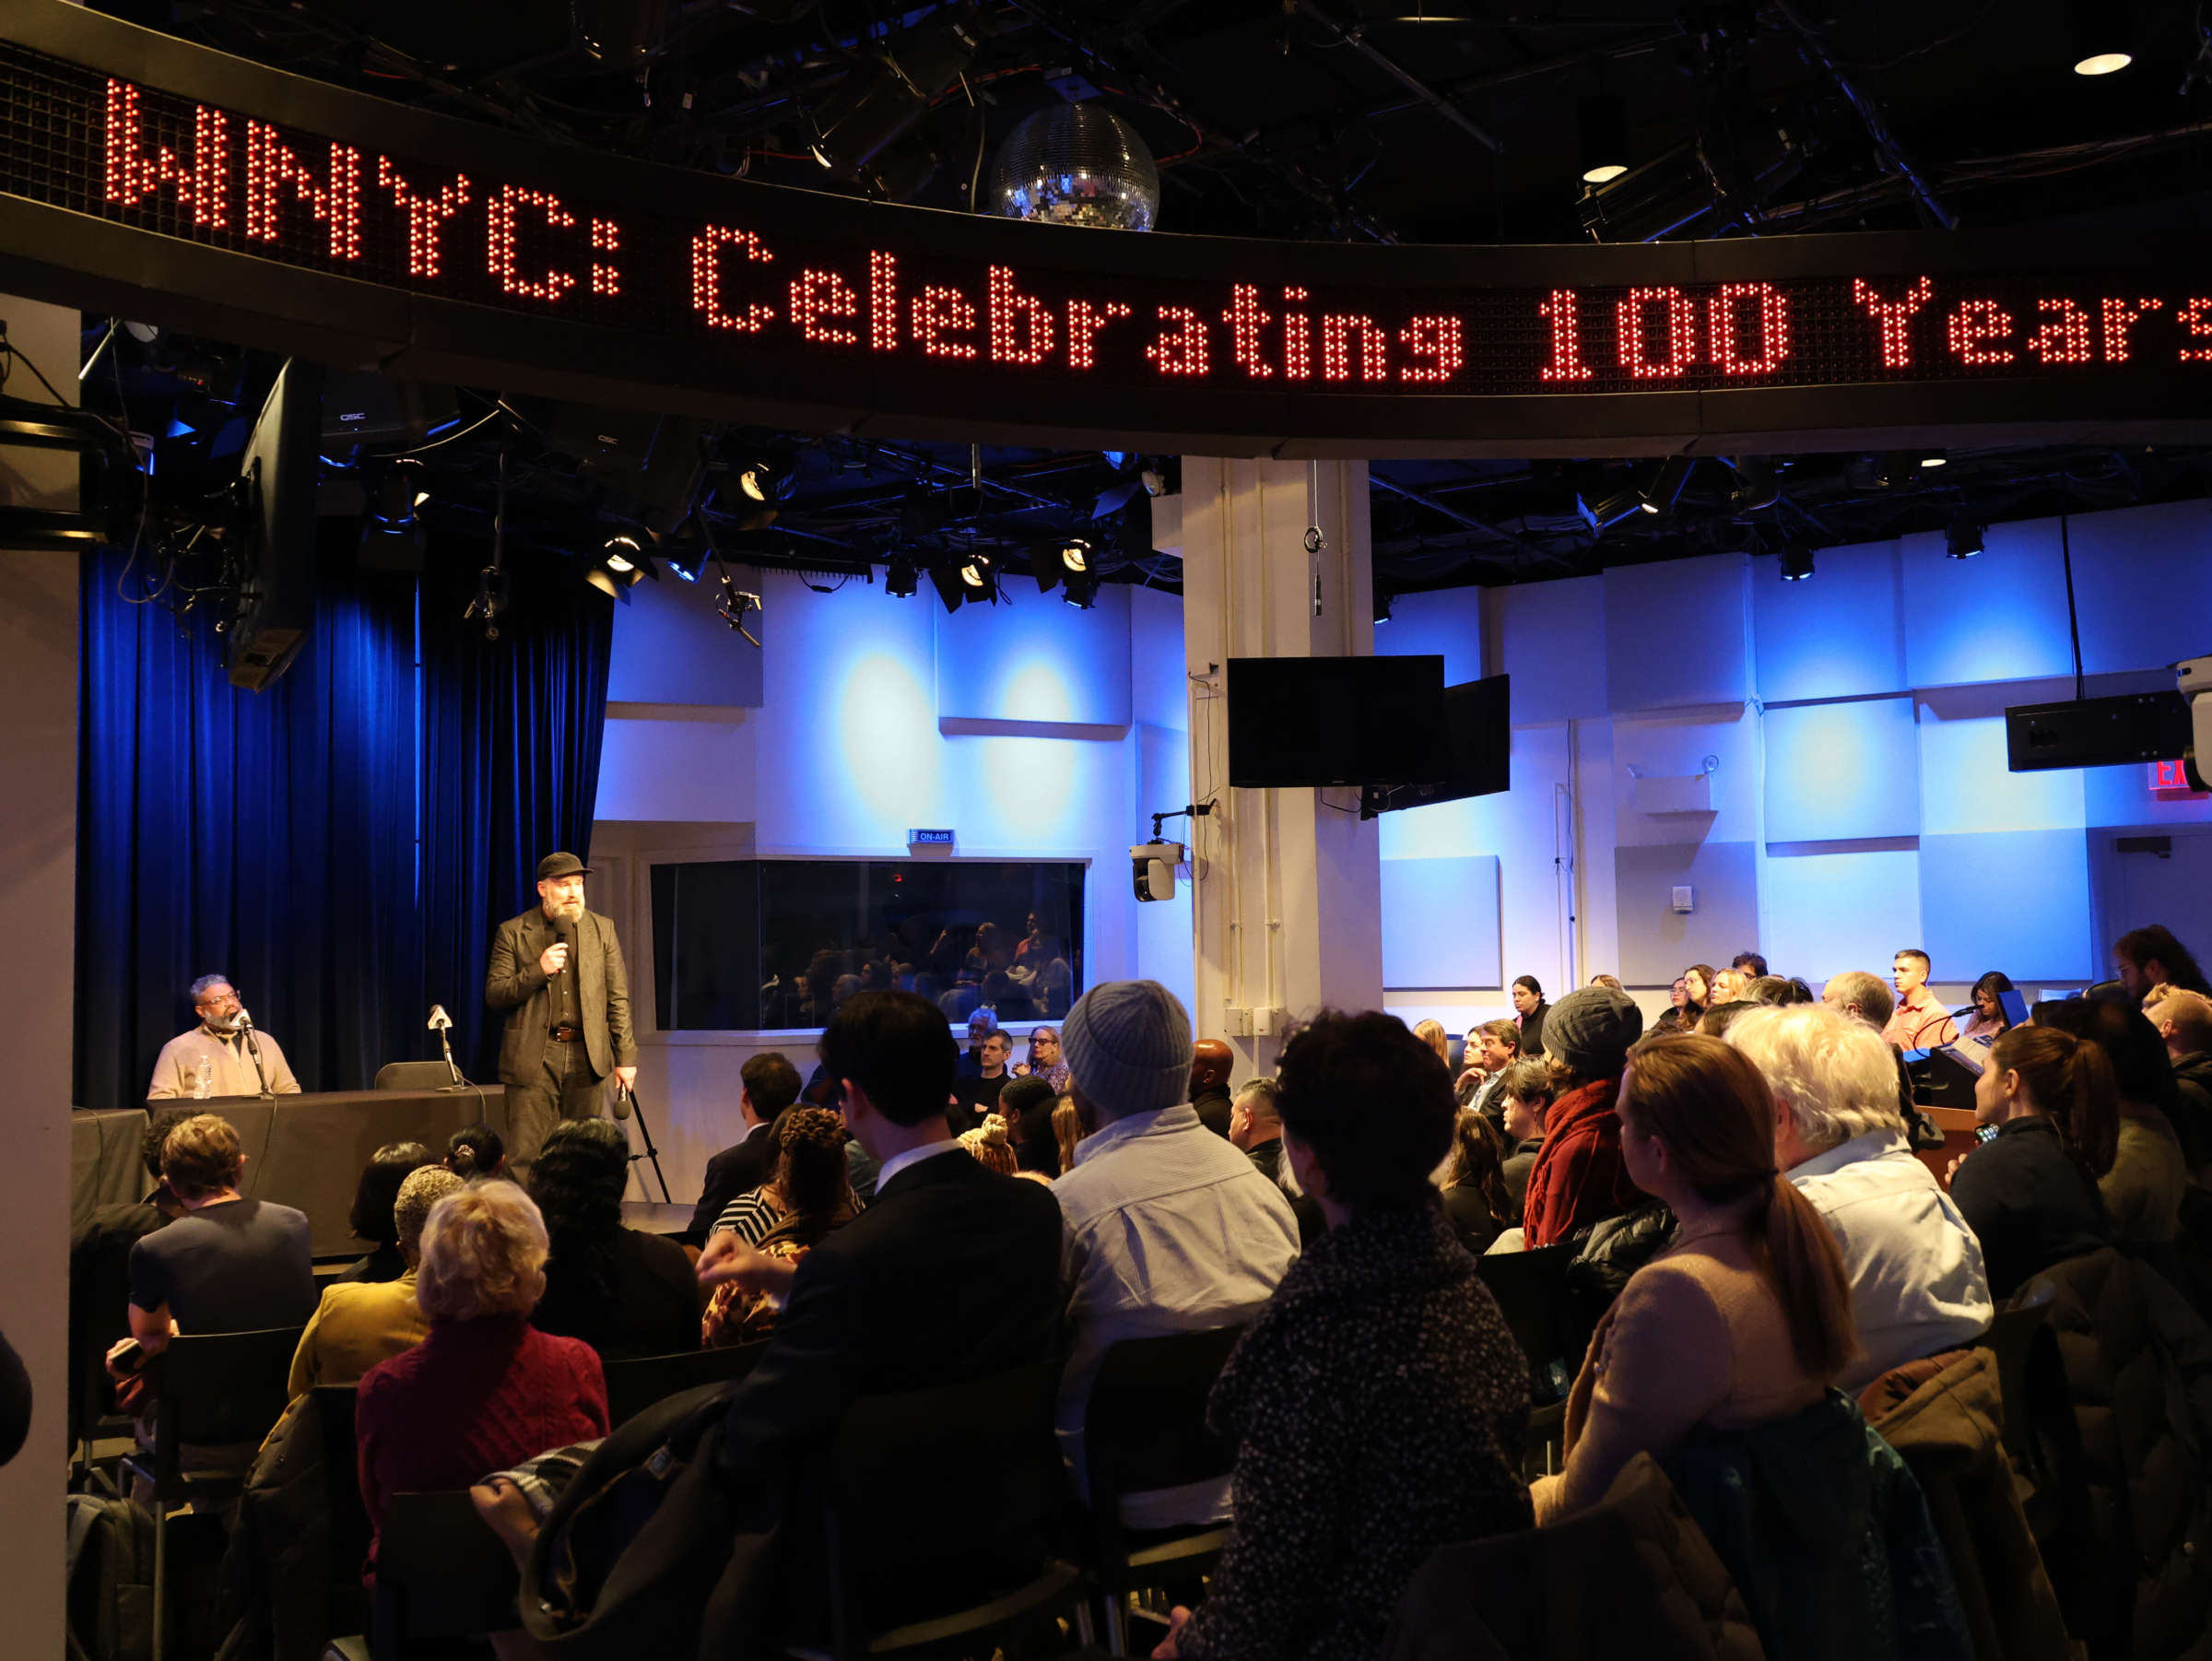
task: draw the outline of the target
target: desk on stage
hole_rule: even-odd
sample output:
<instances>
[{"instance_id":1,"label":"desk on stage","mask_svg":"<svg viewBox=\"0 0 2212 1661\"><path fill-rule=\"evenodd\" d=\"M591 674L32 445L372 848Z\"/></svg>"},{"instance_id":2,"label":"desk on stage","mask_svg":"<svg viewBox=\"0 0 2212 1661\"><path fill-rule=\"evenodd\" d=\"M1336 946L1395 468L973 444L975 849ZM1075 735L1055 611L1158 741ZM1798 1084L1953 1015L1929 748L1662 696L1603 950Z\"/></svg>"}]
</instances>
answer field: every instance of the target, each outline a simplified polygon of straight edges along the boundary
<instances>
[{"instance_id":1,"label":"desk on stage","mask_svg":"<svg viewBox=\"0 0 2212 1661\"><path fill-rule=\"evenodd\" d=\"M503 1085L449 1091L344 1091L256 1097L161 1101L158 1108L181 1106L218 1113L236 1127L247 1160L242 1184L244 1195L300 1208L311 1219L311 1249L317 1258L358 1255L369 1248L352 1237L347 1219L360 1173L378 1146L418 1140L441 1156L452 1133L480 1121L507 1135ZM146 1109L74 1113L73 1118L72 1227L98 1205L140 1200L149 1185L140 1160L140 1143L149 1121Z\"/></svg>"}]
</instances>

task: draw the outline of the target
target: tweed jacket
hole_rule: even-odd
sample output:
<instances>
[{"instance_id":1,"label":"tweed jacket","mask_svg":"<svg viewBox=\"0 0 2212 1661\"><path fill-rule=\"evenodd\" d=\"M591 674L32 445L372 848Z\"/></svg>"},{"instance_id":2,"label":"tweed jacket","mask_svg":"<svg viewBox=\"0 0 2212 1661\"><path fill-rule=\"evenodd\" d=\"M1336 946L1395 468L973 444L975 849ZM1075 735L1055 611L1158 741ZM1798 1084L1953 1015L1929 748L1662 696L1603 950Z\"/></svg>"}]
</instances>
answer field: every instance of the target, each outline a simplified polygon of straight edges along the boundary
<instances>
[{"instance_id":1,"label":"tweed jacket","mask_svg":"<svg viewBox=\"0 0 2212 1661\"><path fill-rule=\"evenodd\" d=\"M541 907L536 906L500 925L495 932L488 964L485 995L488 1007L508 1012L500 1046L499 1069L501 1081L516 1086L534 1080L553 1020L556 994L539 963L542 953L559 938ZM617 1066L635 1066L639 1056L631 1020L626 968L611 918L587 911L577 922L574 964L580 1019L592 1070L603 1078Z\"/></svg>"}]
</instances>

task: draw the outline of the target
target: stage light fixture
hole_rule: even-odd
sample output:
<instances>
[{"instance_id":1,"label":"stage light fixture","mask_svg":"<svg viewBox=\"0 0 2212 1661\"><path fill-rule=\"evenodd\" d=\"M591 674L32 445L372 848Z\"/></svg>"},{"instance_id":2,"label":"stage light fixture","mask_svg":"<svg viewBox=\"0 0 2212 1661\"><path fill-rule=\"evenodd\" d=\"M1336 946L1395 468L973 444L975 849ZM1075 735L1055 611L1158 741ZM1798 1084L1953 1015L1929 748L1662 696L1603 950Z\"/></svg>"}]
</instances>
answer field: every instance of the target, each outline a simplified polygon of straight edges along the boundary
<instances>
[{"instance_id":1,"label":"stage light fixture","mask_svg":"<svg viewBox=\"0 0 2212 1661\"><path fill-rule=\"evenodd\" d=\"M1663 515L1672 512L1695 465L1694 458L1675 454L1665 459L1640 492L1637 504L1645 514Z\"/></svg>"},{"instance_id":2,"label":"stage light fixture","mask_svg":"<svg viewBox=\"0 0 2212 1661\"><path fill-rule=\"evenodd\" d=\"M1596 494L1577 491L1576 509L1594 535L1602 535L1606 529L1636 513L1643 505L1638 492L1631 486Z\"/></svg>"},{"instance_id":3,"label":"stage light fixture","mask_svg":"<svg viewBox=\"0 0 2212 1661\"><path fill-rule=\"evenodd\" d=\"M1951 522L1946 528L1946 551L1948 558L1959 560L1970 559L1982 553L1984 548L1984 527L1970 519L1959 519Z\"/></svg>"},{"instance_id":4,"label":"stage light fixture","mask_svg":"<svg viewBox=\"0 0 2212 1661\"><path fill-rule=\"evenodd\" d=\"M1158 498L1165 492L1166 483L1163 473L1156 467L1149 466L1140 469L1138 477L1147 496Z\"/></svg>"},{"instance_id":5,"label":"stage light fixture","mask_svg":"<svg viewBox=\"0 0 2212 1661\"><path fill-rule=\"evenodd\" d=\"M847 76L821 109L812 113L807 150L822 168L853 178L924 116L939 95L947 90L973 60L980 40L975 24L964 18L914 28L892 38L888 46Z\"/></svg>"},{"instance_id":6,"label":"stage light fixture","mask_svg":"<svg viewBox=\"0 0 2212 1661\"><path fill-rule=\"evenodd\" d=\"M1598 95L1582 100L1577 111L1582 180L1590 184L1603 184L1628 172L1625 101L1616 95Z\"/></svg>"},{"instance_id":7,"label":"stage light fixture","mask_svg":"<svg viewBox=\"0 0 2212 1661\"><path fill-rule=\"evenodd\" d=\"M585 582L601 592L628 603L628 591L645 576L650 560L639 537L628 532L617 532L606 537L596 561L585 573Z\"/></svg>"},{"instance_id":8,"label":"stage light fixture","mask_svg":"<svg viewBox=\"0 0 2212 1661\"><path fill-rule=\"evenodd\" d=\"M2133 63L2129 8L2124 0L2072 0L2073 71L2083 77L2104 76L2125 68Z\"/></svg>"},{"instance_id":9,"label":"stage light fixture","mask_svg":"<svg viewBox=\"0 0 2212 1661\"><path fill-rule=\"evenodd\" d=\"M1947 465L1948 457L1941 452L1931 452L1921 456L1918 464L1920 470L1924 471Z\"/></svg>"},{"instance_id":10,"label":"stage light fixture","mask_svg":"<svg viewBox=\"0 0 2212 1661\"><path fill-rule=\"evenodd\" d=\"M929 576L948 613L957 614L966 601L967 592L960 572L950 565L940 565L930 568Z\"/></svg>"},{"instance_id":11,"label":"stage light fixture","mask_svg":"<svg viewBox=\"0 0 2212 1661\"><path fill-rule=\"evenodd\" d=\"M1094 607L1100 580L1095 572L1067 573L1065 582L1065 600L1066 604L1080 610L1088 610Z\"/></svg>"},{"instance_id":12,"label":"stage light fixture","mask_svg":"<svg viewBox=\"0 0 2212 1661\"><path fill-rule=\"evenodd\" d=\"M966 603L996 603L998 597L994 558L989 555L972 550L957 567Z\"/></svg>"},{"instance_id":13,"label":"stage light fixture","mask_svg":"<svg viewBox=\"0 0 2212 1661\"><path fill-rule=\"evenodd\" d=\"M788 497L794 482L794 476L788 470L771 461L758 459L745 464L736 471L739 488L747 500L764 504L781 501Z\"/></svg>"},{"instance_id":14,"label":"stage light fixture","mask_svg":"<svg viewBox=\"0 0 2212 1661\"><path fill-rule=\"evenodd\" d=\"M1779 484L1771 460L1766 457L1729 458L1728 464L1736 475L1728 503L1731 512L1740 513L1771 507L1779 498Z\"/></svg>"},{"instance_id":15,"label":"stage light fixture","mask_svg":"<svg viewBox=\"0 0 2212 1661\"><path fill-rule=\"evenodd\" d=\"M1784 546L1780 554L1781 577L1783 582L1795 582L1808 579L1814 575L1814 551L1805 544L1793 542Z\"/></svg>"},{"instance_id":16,"label":"stage light fixture","mask_svg":"<svg viewBox=\"0 0 2212 1661\"><path fill-rule=\"evenodd\" d=\"M918 591L918 575L914 564L909 560L899 558L888 561L886 568L886 589L888 595L898 598L912 598Z\"/></svg>"},{"instance_id":17,"label":"stage light fixture","mask_svg":"<svg viewBox=\"0 0 2212 1661\"><path fill-rule=\"evenodd\" d=\"M1378 586L1372 592L1372 621L1377 626L1391 621L1393 597L1388 590Z\"/></svg>"}]
</instances>

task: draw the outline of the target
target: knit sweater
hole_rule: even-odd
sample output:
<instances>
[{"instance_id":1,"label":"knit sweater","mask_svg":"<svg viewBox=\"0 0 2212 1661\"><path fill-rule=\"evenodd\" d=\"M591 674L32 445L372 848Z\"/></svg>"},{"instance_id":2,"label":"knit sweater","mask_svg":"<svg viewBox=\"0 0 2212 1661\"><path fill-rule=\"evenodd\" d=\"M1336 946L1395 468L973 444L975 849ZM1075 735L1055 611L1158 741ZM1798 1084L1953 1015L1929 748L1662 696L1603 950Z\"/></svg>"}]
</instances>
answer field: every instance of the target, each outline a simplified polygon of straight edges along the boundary
<instances>
[{"instance_id":1,"label":"knit sweater","mask_svg":"<svg viewBox=\"0 0 2212 1661\"><path fill-rule=\"evenodd\" d=\"M1490 1295L1437 1207L1359 1216L1313 1242L1292 1266L1226 1366L1209 1402L1209 1424L1236 1442L1234 1523L1207 1597L1180 1635L1180 1653L1190 1661L1373 1661L1411 1574L1438 1545L1527 1527L1531 1513L1519 1469L1528 1409L1527 1369Z\"/></svg>"},{"instance_id":2,"label":"knit sweater","mask_svg":"<svg viewBox=\"0 0 2212 1661\"><path fill-rule=\"evenodd\" d=\"M556 1448L606 1435L609 1430L606 1388L598 1356L582 1341L539 1332L519 1315L502 1313L464 1322L436 1321L422 1343L373 1367L361 1379L355 1410L361 1493L373 1529L380 1529L390 1493L459 1490L495 1471Z\"/></svg>"},{"instance_id":3,"label":"knit sweater","mask_svg":"<svg viewBox=\"0 0 2212 1661\"><path fill-rule=\"evenodd\" d=\"M1783 1307L1771 1275L1756 1262L1743 1231L1744 1207L1736 1207L1686 1226L1677 1243L1636 1273L1596 1328L1568 1403L1565 1469L1535 1484L1534 1500L1539 1523L1596 1504L1634 1455L1646 1451L1665 1463L1698 1428L1737 1429L1795 1414L1822 1399L1828 1381L1806 1375L1795 1360Z\"/></svg>"},{"instance_id":4,"label":"knit sweater","mask_svg":"<svg viewBox=\"0 0 2212 1661\"><path fill-rule=\"evenodd\" d=\"M1642 1204L1645 1197L1630 1179L1620 1152L1620 1124L1614 1111L1619 1080L1611 1078L1581 1086L1558 1100L1546 1114L1546 1139L1529 1176L1524 1205L1524 1227L1527 1249L1535 1250L1567 1240L1580 1229Z\"/></svg>"}]
</instances>

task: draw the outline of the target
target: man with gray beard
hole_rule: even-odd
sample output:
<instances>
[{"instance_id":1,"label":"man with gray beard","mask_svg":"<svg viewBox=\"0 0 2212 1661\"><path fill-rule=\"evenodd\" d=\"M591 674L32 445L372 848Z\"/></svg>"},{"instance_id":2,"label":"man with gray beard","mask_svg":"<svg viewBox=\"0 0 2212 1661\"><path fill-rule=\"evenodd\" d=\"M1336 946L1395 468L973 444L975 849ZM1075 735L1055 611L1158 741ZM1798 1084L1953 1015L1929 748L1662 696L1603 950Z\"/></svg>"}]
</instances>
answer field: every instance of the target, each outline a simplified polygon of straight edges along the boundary
<instances>
[{"instance_id":1,"label":"man with gray beard","mask_svg":"<svg viewBox=\"0 0 2212 1661\"><path fill-rule=\"evenodd\" d=\"M585 910L583 893L588 868L571 853L546 855L537 867L538 905L498 926L491 947L486 982L487 1006L508 1012L500 1054L500 1077L507 1086L510 1160L529 1162L558 1121L599 1116L603 1084L611 1074L615 1083L614 1114L626 1119L639 1057L630 1016L626 970L611 918Z\"/></svg>"}]
</instances>

